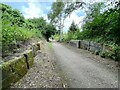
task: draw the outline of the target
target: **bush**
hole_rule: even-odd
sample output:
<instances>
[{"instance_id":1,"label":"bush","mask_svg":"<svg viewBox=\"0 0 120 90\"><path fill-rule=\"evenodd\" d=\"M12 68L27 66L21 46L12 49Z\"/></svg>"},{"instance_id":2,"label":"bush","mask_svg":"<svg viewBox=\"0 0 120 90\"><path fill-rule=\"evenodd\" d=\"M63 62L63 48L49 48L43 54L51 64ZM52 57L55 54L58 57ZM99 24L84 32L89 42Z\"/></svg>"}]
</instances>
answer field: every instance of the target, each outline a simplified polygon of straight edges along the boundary
<instances>
[{"instance_id":1,"label":"bush","mask_svg":"<svg viewBox=\"0 0 120 90\"><path fill-rule=\"evenodd\" d=\"M41 37L42 35L41 36L41 31L39 30L34 29L30 29L30 27L26 25L29 23L26 23L26 21L22 14L20 13L21 12L15 9L12 9L10 6L3 4L0 3L0 12L2 12L1 21L0 23L2 24L2 27L0 27L0 37L3 37L2 38L1 40L1 38L0 39L2 43L0 43L0 47L1 45L0 50L1 50L3 55L11 49L11 50L13 49L9 47L12 46L14 48L16 47L14 47L18 42L27 40L31 38L37 37Z\"/></svg>"},{"instance_id":2,"label":"bush","mask_svg":"<svg viewBox=\"0 0 120 90\"><path fill-rule=\"evenodd\" d=\"M63 41L69 41L73 39L75 40L79 39L79 35L80 33L79 28L77 31L71 32L66 33L68 34L63 34Z\"/></svg>"},{"instance_id":3,"label":"bush","mask_svg":"<svg viewBox=\"0 0 120 90\"><path fill-rule=\"evenodd\" d=\"M112 49L108 49L104 48L106 50L102 52L101 51L100 56L106 58L110 58L116 61L119 61L120 59L120 55L119 57L120 53L120 46L116 45L118 44L115 44L111 45L105 45L107 46Z\"/></svg>"},{"instance_id":4,"label":"bush","mask_svg":"<svg viewBox=\"0 0 120 90\"><path fill-rule=\"evenodd\" d=\"M24 41L29 39L32 38L37 37L41 37L41 35L40 31L34 29L30 30L26 28L22 27L15 26L3 25L2 30L2 52L3 54L8 50L10 45L15 44L20 41Z\"/></svg>"},{"instance_id":5,"label":"bush","mask_svg":"<svg viewBox=\"0 0 120 90\"><path fill-rule=\"evenodd\" d=\"M57 41L59 41L60 36L58 35L60 34L56 34L52 37Z\"/></svg>"}]
</instances>

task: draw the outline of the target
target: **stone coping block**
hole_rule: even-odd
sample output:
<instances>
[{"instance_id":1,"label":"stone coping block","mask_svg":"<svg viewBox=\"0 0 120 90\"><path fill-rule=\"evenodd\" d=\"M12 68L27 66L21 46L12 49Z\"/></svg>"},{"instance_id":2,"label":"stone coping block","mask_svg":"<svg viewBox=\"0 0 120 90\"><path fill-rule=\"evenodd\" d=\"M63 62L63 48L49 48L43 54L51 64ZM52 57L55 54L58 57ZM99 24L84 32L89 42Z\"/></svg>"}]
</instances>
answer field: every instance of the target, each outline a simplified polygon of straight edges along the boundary
<instances>
[{"instance_id":1,"label":"stone coping block","mask_svg":"<svg viewBox=\"0 0 120 90\"><path fill-rule=\"evenodd\" d=\"M40 44L41 46L41 42L39 42L37 43L38 49L39 51L41 48Z\"/></svg>"},{"instance_id":2,"label":"stone coping block","mask_svg":"<svg viewBox=\"0 0 120 90\"><path fill-rule=\"evenodd\" d=\"M16 82L20 79L27 73L28 69L30 69L32 66L34 62L34 57L37 53L38 52L36 51L41 49L40 45L41 47L41 42L37 42L39 43L34 44L36 43L33 43L31 48L30 48L24 52L18 57L16 57L13 59L8 61L1 64L0 65L0 69L2 72L1 76L2 78L2 89L4 89L8 87Z\"/></svg>"},{"instance_id":3,"label":"stone coping block","mask_svg":"<svg viewBox=\"0 0 120 90\"><path fill-rule=\"evenodd\" d=\"M79 42L81 41L77 40L73 40L69 41L69 44L72 46L79 48Z\"/></svg>"},{"instance_id":4,"label":"stone coping block","mask_svg":"<svg viewBox=\"0 0 120 90\"><path fill-rule=\"evenodd\" d=\"M11 85L20 79L26 74L28 69L27 70L27 66L25 62L25 58L23 55L19 57L15 57L15 59L9 61L4 63L1 65L2 71L2 87L5 88Z\"/></svg>"},{"instance_id":5,"label":"stone coping block","mask_svg":"<svg viewBox=\"0 0 120 90\"><path fill-rule=\"evenodd\" d=\"M103 45L99 43L91 42L90 43L90 47L89 51L94 52L95 54L96 50L98 52L102 52L103 48Z\"/></svg>"},{"instance_id":6,"label":"stone coping block","mask_svg":"<svg viewBox=\"0 0 120 90\"><path fill-rule=\"evenodd\" d=\"M103 44L94 42L90 41L92 42L84 40L83 40L70 40L69 43L71 46L83 49L87 50L97 55L100 55L102 57L111 58L115 60L120 61L120 48L119 50L120 46L119 48L116 49L118 50L113 49L113 47Z\"/></svg>"},{"instance_id":7,"label":"stone coping block","mask_svg":"<svg viewBox=\"0 0 120 90\"><path fill-rule=\"evenodd\" d=\"M28 67L28 69L32 67L34 61L34 57L32 51L33 50L27 50L23 53L26 59L27 69Z\"/></svg>"},{"instance_id":8,"label":"stone coping block","mask_svg":"<svg viewBox=\"0 0 120 90\"><path fill-rule=\"evenodd\" d=\"M13 63L12 68L14 71L16 73L20 76L22 77L23 76L27 73L28 70L26 62L26 58L22 55L22 56L16 58L16 62L14 62L14 65Z\"/></svg>"},{"instance_id":9,"label":"stone coping block","mask_svg":"<svg viewBox=\"0 0 120 90\"><path fill-rule=\"evenodd\" d=\"M90 42L82 40L80 40L80 48L82 49L89 50L90 46Z\"/></svg>"},{"instance_id":10,"label":"stone coping block","mask_svg":"<svg viewBox=\"0 0 120 90\"><path fill-rule=\"evenodd\" d=\"M40 50L40 44L42 43L39 42L35 44L34 42L32 45L32 49L31 47L32 51L33 56L36 56L38 50Z\"/></svg>"}]
</instances>

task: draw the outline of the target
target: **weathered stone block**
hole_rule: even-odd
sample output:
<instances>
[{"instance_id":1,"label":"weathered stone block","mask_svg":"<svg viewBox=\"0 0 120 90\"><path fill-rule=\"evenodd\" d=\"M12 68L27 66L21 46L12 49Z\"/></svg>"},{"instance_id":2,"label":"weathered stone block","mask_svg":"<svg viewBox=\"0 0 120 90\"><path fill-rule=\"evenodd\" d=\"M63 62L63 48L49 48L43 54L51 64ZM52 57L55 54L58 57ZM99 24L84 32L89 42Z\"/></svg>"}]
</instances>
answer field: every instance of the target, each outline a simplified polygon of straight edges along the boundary
<instances>
[{"instance_id":1,"label":"weathered stone block","mask_svg":"<svg viewBox=\"0 0 120 90\"><path fill-rule=\"evenodd\" d=\"M2 64L1 66L2 68L2 88L5 88L9 86L13 83L19 80L21 78L18 76L19 75L15 73L13 68L11 67L15 64L16 60L17 59L12 59L14 60L11 60Z\"/></svg>"},{"instance_id":2,"label":"weathered stone block","mask_svg":"<svg viewBox=\"0 0 120 90\"><path fill-rule=\"evenodd\" d=\"M27 50L24 52L24 56L25 56L28 69L32 67L34 60L32 52L32 50Z\"/></svg>"},{"instance_id":3,"label":"weathered stone block","mask_svg":"<svg viewBox=\"0 0 120 90\"><path fill-rule=\"evenodd\" d=\"M80 43L80 48L82 49L89 50L89 41L85 41L81 40Z\"/></svg>"},{"instance_id":4,"label":"weathered stone block","mask_svg":"<svg viewBox=\"0 0 120 90\"><path fill-rule=\"evenodd\" d=\"M20 78L17 74L13 73L9 74L2 82L2 87L3 89L8 87L19 80Z\"/></svg>"},{"instance_id":5,"label":"weathered stone block","mask_svg":"<svg viewBox=\"0 0 120 90\"><path fill-rule=\"evenodd\" d=\"M27 68L26 58L22 55L22 56L16 58L15 62L11 65L13 66L11 66L15 73L16 73L22 77L23 76L26 74L28 69Z\"/></svg>"},{"instance_id":6,"label":"weathered stone block","mask_svg":"<svg viewBox=\"0 0 120 90\"><path fill-rule=\"evenodd\" d=\"M93 42L90 42L90 46L89 51L94 52L94 53L97 52L102 52L103 48L103 46L101 44Z\"/></svg>"},{"instance_id":7,"label":"weathered stone block","mask_svg":"<svg viewBox=\"0 0 120 90\"><path fill-rule=\"evenodd\" d=\"M71 40L69 43L71 46L79 48L79 40Z\"/></svg>"},{"instance_id":8,"label":"weathered stone block","mask_svg":"<svg viewBox=\"0 0 120 90\"><path fill-rule=\"evenodd\" d=\"M5 88L6 88L16 82L26 74L28 69L32 67L34 60L33 56L35 56L37 52L37 50L41 50L40 49L41 42L36 43L38 44L33 44L33 47L28 50L27 50L23 53L24 54L19 57L14 58L16 59L10 60L9 61L4 63L0 65L0 69L2 73L0 76L1 78L2 76L2 82L1 82L3 90Z\"/></svg>"},{"instance_id":9,"label":"weathered stone block","mask_svg":"<svg viewBox=\"0 0 120 90\"><path fill-rule=\"evenodd\" d=\"M33 56L36 56L37 52L39 49L38 45L34 43L32 45L32 52Z\"/></svg>"},{"instance_id":10,"label":"weathered stone block","mask_svg":"<svg viewBox=\"0 0 120 90\"><path fill-rule=\"evenodd\" d=\"M35 44L33 42L32 47L32 55L35 56L36 54Z\"/></svg>"},{"instance_id":11,"label":"weathered stone block","mask_svg":"<svg viewBox=\"0 0 120 90\"><path fill-rule=\"evenodd\" d=\"M28 69L32 67L34 60L32 52L32 50L27 50L23 53L24 54L19 57L14 58L16 59L10 60L9 61L4 63L1 65L0 66L0 70L2 70L2 76L1 74L2 80L2 88L6 88L16 82L26 74ZM38 50L38 46L36 44L35 50L37 51Z\"/></svg>"},{"instance_id":12,"label":"weathered stone block","mask_svg":"<svg viewBox=\"0 0 120 90\"><path fill-rule=\"evenodd\" d=\"M9 61L4 63L0 66L1 69L2 67L2 80L3 80L11 74L13 73L11 66L11 63L15 60L11 60L13 61Z\"/></svg>"}]
</instances>

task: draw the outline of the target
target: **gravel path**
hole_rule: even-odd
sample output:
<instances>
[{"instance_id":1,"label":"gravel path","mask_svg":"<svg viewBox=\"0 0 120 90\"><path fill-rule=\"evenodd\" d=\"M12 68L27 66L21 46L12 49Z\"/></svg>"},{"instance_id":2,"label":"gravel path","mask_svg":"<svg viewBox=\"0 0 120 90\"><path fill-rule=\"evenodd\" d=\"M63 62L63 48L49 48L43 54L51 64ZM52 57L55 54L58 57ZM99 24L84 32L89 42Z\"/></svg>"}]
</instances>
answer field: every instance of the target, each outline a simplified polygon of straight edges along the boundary
<instances>
[{"instance_id":1,"label":"gravel path","mask_svg":"<svg viewBox=\"0 0 120 90\"><path fill-rule=\"evenodd\" d=\"M118 70L116 66L117 64L116 62L101 58L98 56L91 54L90 53L90 52L84 50L72 48L67 47L62 44L55 42L53 42L53 47L56 58L57 56L57 61L60 65L63 71L64 71L70 82L70 86L73 88L118 88Z\"/></svg>"},{"instance_id":2,"label":"gravel path","mask_svg":"<svg viewBox=\"0 0 120 90\"><path fill-rule=\"evenodd\" d=\"M42 51L43 52L38 51L38 53L34 60L34 62L33 66L24 77L13 86L10 87L13 88L63 88L67 87L67 85L66 81L63 80L63 76L60 76L63 74L59 74L62 72L58 72L58 70L56 64L56 63L46 51L48 51L48 47L44 47L44 52Z\"/></svg>"}]
</instances>

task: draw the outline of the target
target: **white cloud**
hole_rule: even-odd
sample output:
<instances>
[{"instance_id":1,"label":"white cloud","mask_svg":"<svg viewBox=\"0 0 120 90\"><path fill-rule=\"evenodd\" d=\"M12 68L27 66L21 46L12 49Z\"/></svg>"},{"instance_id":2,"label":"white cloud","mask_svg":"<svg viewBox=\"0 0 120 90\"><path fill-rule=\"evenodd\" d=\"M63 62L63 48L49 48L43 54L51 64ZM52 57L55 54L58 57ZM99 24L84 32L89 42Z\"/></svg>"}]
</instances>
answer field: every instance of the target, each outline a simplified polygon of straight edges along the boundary
<instances>
[{"instance_id":1,"label":"white cloud","mask_svg":"<svg viewBox=\"0 0 120 90\"><path fill-rule=\"evenodd\" d=\"M38 0L28 0L29 2L28 3L28 7L23 6L22 10L25 17L26 18L31 18L38 17L36 18L40 17L44 17L44 20L45 18L48 22L47 16L47 13L44 13L44 8L40 2L39 5L37 1L40 1ZM80 16L79 16L75 13L78 13L82 10L81 9L77 10L70 15L70 17L67 17L65 20L64 25L63 32L67 32L73 20L75 23L76 24L80 27L78 28L81 28L83 19L85 16L86 15ZM92 2L90 3L95 2L100 2L101 1L102 2L104 0L85 0L85 2L90 2L88 3ZM49 6L44 7L47 9L45 10L50 10L51 7ZM49 1L53 1L55 0L51 0ZM37 2L34 2L35 1Z\"/></svg>"},{"instance_id":2,"label":"white cloud","mask_svg":"<svg viewBox=\"0 0 120 90\"><path fill-rule=\"evenodd\" d=\"M37 17L42 17L47 20L47 13L46 15L43 11L42 4L41 4L34 2L28 2L28 7L23 6L22 8L23 14L26 19L31 18L35 18L33 17L39 18Z\"/></svg>"},{"instance_id":3,"label":"white cloud","mask_svg":"<svg viewBox=\"0 0 120 90\"><path fill-rule=\"evenodd\" d=\"M67 17L64 24L63 32L67 32L73 20L75 23L76 24L79 26L80 29L83 23L83 20L86 15L84 10L80 9L79 9L75 11L69 16L71 17ZM87 3L92 3L90 4L97 2L104 2L108 0L82 0ZM82 12L81 11L85 14L82 16L78 16L76 13Z\"/></svg>"},{"instance_id":4,"label":"white cloud","mask_svg":"<svg viewBox=\"0 0 120 90\"><path fill-rule=\"evenodd\" d=\"M26 19L35 17L39 17L39 14L42 12L38 6L34 3L29 2L28 5L28 7L23 6L22 9L24 15Z\"/></svg>"},{"instance_id":5,"label":"white cloud","mask_svg":"<svg viewBox=\"0 0 120 90\"><path fill-rule=\"evenodd\" d=\"M76 24L80 27L78 28L81 28L83 19L85 16L79 16L74 12L69 16L71 17L67 17L65 20L63 31L63 32L67 32L73 20L75 23Z\"/></svg>"}]
</instances>

